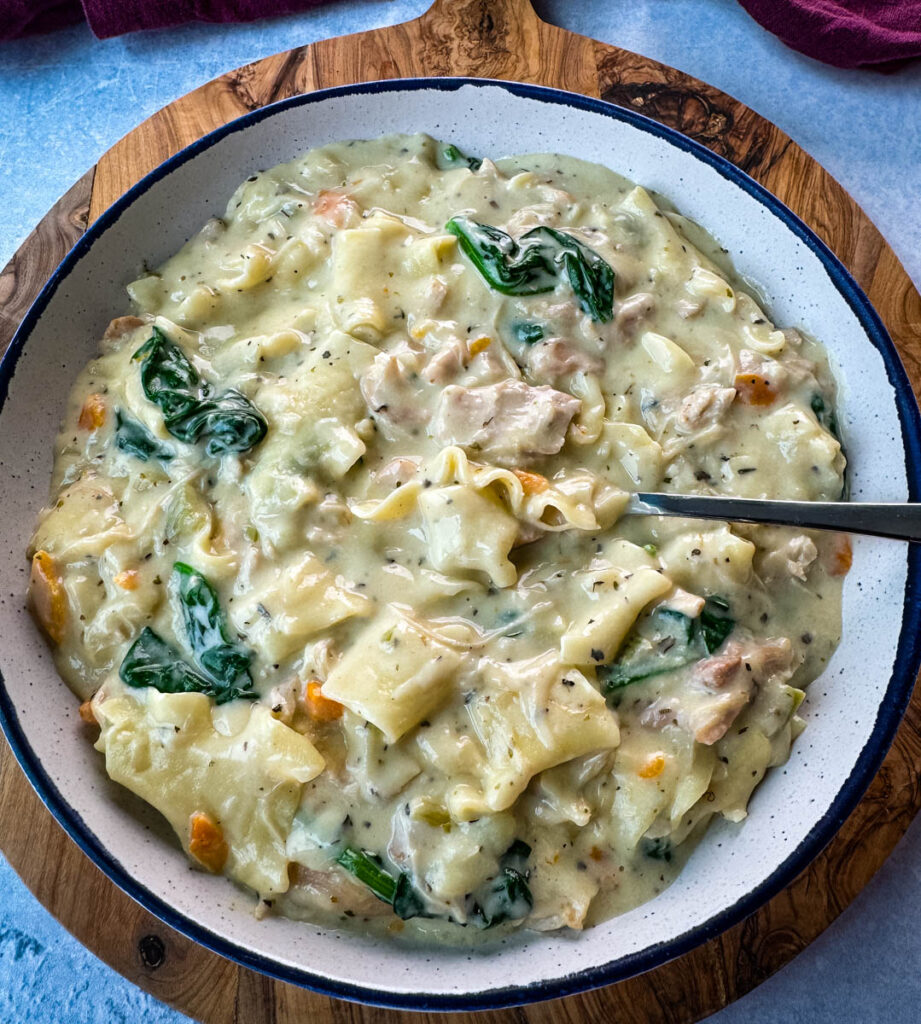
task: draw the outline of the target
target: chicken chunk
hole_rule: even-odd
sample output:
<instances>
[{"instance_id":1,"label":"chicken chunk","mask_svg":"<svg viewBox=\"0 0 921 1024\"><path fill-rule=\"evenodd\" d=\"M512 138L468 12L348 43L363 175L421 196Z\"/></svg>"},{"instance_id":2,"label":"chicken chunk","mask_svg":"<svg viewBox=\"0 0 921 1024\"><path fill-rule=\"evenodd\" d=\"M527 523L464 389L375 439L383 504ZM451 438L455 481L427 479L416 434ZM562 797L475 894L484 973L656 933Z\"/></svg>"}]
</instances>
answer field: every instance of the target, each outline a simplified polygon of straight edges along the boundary
<instances>
[{"instance_id":1,"label":"chicken chunk","mask_svg":"<svg viewBox=\"0 0 921 1024\"><path fill-rule=\"evenodd\" d=\"M695 666L692 675L692 683L713 691L722 690L731 682L741 667L742 663L741 655L736 652L704 659Z\"/></svg>"},{"instance_id":2,"label":"chicken chunk","mask_svg":"<svg viewBox=\"0 0 921 1024\"><path fill-rule=\"evenodd\" d=\"M144 325L145 321L139 317L131 315L114 318L107 327L104 334L103 339L107 341L117 339L126 333Z\"/></svg>"},{"instance_id":3,"label":"chicken chunk","mask_svg":"<svg viewBox=\"0 0 921 1024\"><path fill-rule=\"evenodd\" d=\"M751 695L750 690L736 689L720 695L708 703L697 708L689 715L687 723L696 741L706 746L710 746L722 739L742 710L748 703Z\"/></svg>"},{"instance_id":4,"label":"chicken chunk","mask_svg":"<svg viewBox=\"0 0 921 1024\"><path fill-rule=\"evenodd\" d=\"M649 292L637 292L627 298L619 304L614 320L617 327L624 333L631 333L641 321L645 320L655 309L655 297Z\"/></svg>"},{"instance_id":5,"label":"chicken chunk","mask_svg":"<svg viewBox=\"0 0 921 1024\"><path fill-rule=\"evenodd\" d=\"M683 433L690 433L719 423L736 397L735 389L709 384L695 387L682 401L676 419L676 429Z\"/></svg>"},{"instance_id":6,"label":"chicken chunk","mask_svg":"<svg viewBox=\"0 0 921 1024\"><path fill-rule=\"evenodd\" d=\"M416 357L414 353L401 353L395 354L380 352L360 379L360 389L372 416L388 440L395 440L425 424L427 417L426 404L420 400L419 387L413 383L419 377L414 364Z\"/></svg>"},{"instance_id":7,"label":"chicken chunk","mask_svg":"<svg viewBox=\"0 0 921 1024\"><path fill-rule=\"evenodd\" d=\"M465 369L468 356L466 343L458 339L452 343L443 346L434 353L423 371L424 378L432 383L442 385L449 381L457 378Z\"/></svg>"},{"instance_id":8,"label":"chicken chunk","mask_svg":"<svg viewBox=\"0 0 921 1024\"><path fill-rule=\"evenodd\" d=\"M767 582L791 577L805 582L808 569L818 556L817 546L809 536L802 534L788 539L778 547L766 552L760 560L758 568L762 579Z\"/></svg>"},{"instance_id":9,"label":"chicken chunk","mask_svg":"<svg viewBox=\"0 0 921 1024\"><path fill-rule=\"evenodd\" d=\"M527 362L528 370L535 379L552 382L563 376L580 371L594 373L600 372L604 365L602 360L583 351L561 338L550 338L531 347L528 351Z\"/></svg>"},{"instance_id":10,"label":"chicken chunk","mask_svg":"<svg viewBox=\"0 0 921 1024\"><path fill-rule=\"evenodd\" d=\"M413 478L419 470L420 460L416 458L398 457L391 460L373 473L373 478L376 484L389 490L403 485Z\"/></svg>"},{"instance_id":11,"label":"chicken chunk","mask_svg":"<svg viewBox=\"0 0 921 1024\"><path fill-rule=\"evenodd\" d=\"M679 692L659 696L642 711L640 721L650 728L661 729L670 724L677 724L688 730L697 742L709 746L722 739L741 713L750 703L760 688L787 681L793 670L793 648L788 638L763 640L729 641L720 654L703 659L692 668L686 684Z\"/></svg>"},{"instance_id":12,"label":"chicken chunk","mask_svg":"<svg viewBox=\"0 0 921 1024\"><path fill-rule=\"evenodd\" d=\"M293 861L289 866L290 887L284 899L296 906L328 912L345 913L367 917L378 917L392 912L388 905L373 895L370 890L356 882L340 870L321 871L309 868Z\"/></svg>"},{"instance_id":13,"label":"chicken chunk","mask_svg":"<svg viewBox=\"0 0 921 1024\"><path fill-rule=\"evenodd\" d=\"M535 387L519 381L504 381L498 384L475 388L448 386L441 393L431 425L433 437L443 445L457 444L502 464L517 465L527 456L555 454L562 448L569 424L581 407L580 399L546 386Z\"/></svg>"},{"instance_id":14,"label":"chicken chunk","mask_svg":"<svg viewBox=\"0 0 921 1024\"><path fill-rule=\"evenodd\" d=\"M793 387L805 384L814 387L818 387L816 376L817 364L796 354L786 353L781 361L744 348L738 355L739 372L743 374L757 374L770 379L777 391L786 391Z\"/></svg>"}]
</instances>

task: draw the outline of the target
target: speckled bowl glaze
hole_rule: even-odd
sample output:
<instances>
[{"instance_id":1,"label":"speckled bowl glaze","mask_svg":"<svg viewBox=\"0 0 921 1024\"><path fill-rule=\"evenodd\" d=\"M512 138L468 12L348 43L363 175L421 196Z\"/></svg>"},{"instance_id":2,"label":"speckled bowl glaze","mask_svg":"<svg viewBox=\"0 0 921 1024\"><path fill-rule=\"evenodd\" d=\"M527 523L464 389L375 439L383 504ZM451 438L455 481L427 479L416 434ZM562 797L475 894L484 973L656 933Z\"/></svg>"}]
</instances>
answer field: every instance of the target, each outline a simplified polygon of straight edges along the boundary
<instances>
[{"instance_id":1,"label":"speckled bowl glaze","mask_svg":"<svg viewBox=\"0 0 921 1024\"><path fill-rule=\"evenodd\" d=\"M677 882L650 903L580 935L523 934L479 950L414 949L286 920L254 920L251 898L225 879L194 871L158 815L106 780L102 761L78 727L77 702L56 674L46 646L25 609L27 540L48 488L53 442L73 377L91 356L108 320L126 310L125 284L174 252L210 215L219 214L232 191L248 175L332 140L423 130L480 154L556 151L598 161L664 195L721 240L742 275L756 283L777 323L802 326L827 344L841 387L841 418L848 448L852 498L896 501L921 497L921 425L909 385L892 343L869 302L828 249L774 197L727 162L695 143L633 112L580 96L524 85L443 79L397 81L328 90L284 101L232 122L180 153L142 180L97 221L62 263L26 317L0 369L0 553L0 710L4 730L32 783L70 836L114 881L165 922L220 953L279 978L335 995L375 1004L420 1009L476 1009L550 998L612 982L659 965L736 923L787 884L823 847L856 804L881 761L907 704L921 657L921 549L866 537L855 542L854 567L844 586L844 638L826 673L812 684L803 712L809 726L784 767L773 770L756 792L745 824L712 826Z\"/></svg>"}]
</instances>

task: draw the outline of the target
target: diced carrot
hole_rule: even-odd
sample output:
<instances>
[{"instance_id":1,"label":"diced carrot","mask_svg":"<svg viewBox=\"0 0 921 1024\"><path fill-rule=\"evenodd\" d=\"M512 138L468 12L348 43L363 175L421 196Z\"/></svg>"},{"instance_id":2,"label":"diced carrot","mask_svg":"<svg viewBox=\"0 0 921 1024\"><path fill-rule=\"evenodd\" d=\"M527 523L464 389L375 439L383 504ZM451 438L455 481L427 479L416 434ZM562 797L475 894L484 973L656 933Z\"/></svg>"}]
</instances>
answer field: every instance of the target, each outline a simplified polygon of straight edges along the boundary
<instances>
[{"instance_id":1,"label":"diced carrot","mask_svg":"<svg viewBox=\"0 0 921 1024\"><path fill-rule=\"evenodd\" d=\"M29 589L32 605L39 623L53 642L58 643L62 641L67 623L68 603L67 596L59 566L53 557L47 551L41 550L33 555Z\"/></svg>"},{"instance_id":2,"label":"diced carrot","mask_svg":"<svg viewBox=\"0 0 921 1024\"><path fill-rule=\"evenodd\" d=\"M223 869L230 851L224 837L222 827L206 812L196 812L191 815L189 849L191 854L202 864L214 873L220 873Z\"/></svg>"},{"instance_id":3,"label":"diced carrot","mask_svg":"<svg viewBox=\"0 0 921 1024\"><path fill-rule=\"evenodd\" d=\"M549 488L549 481L543 475L522 470L516 469L511 470L521 483L525 494L538 494Z\"/></svg>"},{"instance_id":4,"label":"diced carrot","mask_svg":"<svg viewBox=\"0 0 921 1024\"><path fill-rule=\"evenodd\" d=\"M79 715L83 722L94 725L98 724L92 708L92 700L86 700L79 707Z\"/></svg>"},{"instance_id":5,"label":"diced carrot","mask_svg":"<svg viewBox=\"0 0 921 1024\"><path fill-rule=\"evenodd\" d=\"M322 692L322 683L318 680L309 680L304 689L304 703L311 718L319 722L331 722L340 718L344 710L343 705L324 696Z\"/></svg>"},{"instance_id":6,"label":"diced carrot","mask_svg":"<svg viewBox=\"0 0 921 1024\"><path fill-rule=\"evenodd\" d=\"M136 570L123 570L115 575L113 582L119 587L126 590L135 590L138 588L140 579L139 574Z\"/></svg>"},{"instance_id":7,"label":"diced carrot","mask_svg":"<svg viewBox=\"0 0 921 1024\"><path fill-rule=\"evenodd\" d=\"M841 576L846 575L852 566L853 558L852 544L849 536L845 534L837 534L834 540L828 563L828 571L833 576Z\"/></svg>"},{"instance_id":8,"label":"diced carrot","mask_svg":"<svg viewBox=\"0 0 921 1024\"><path fill-rule=\"evenodd\" d=\"M89 431L97 429L104 424L106 414L103 396L99 394L91 394L86 398L78 420L78 426L82 429Z\"/></svg>"},{"instance_id":9,"label":"diced carrot","mask_svg":"<svg viewBox=\"0 0 921 1024\"><path fill-rule=\"evenodd\" d=\"M639 770L637 774L640 778L647 779L655 778L662 774L665 767L665 758L663 754L659 753L648 760Z\"/></svg>"},{"instance_id":10,"label":"diced carrot","mask_svg":"<svg viewBox=\"0 0 921 1024\"><path fill-rule=\"evenodd\" d=\"M592 846L589 852L589 855L592 860L597 861L602 860L604 855L602 850L597 846Z\"/></svg>"},{"instance_id":11,"label":"diced carrot","mask_svg":"<svg viewBox=\"0 0 921 1024\"><path fill-rule=\"evenodd\" d=\"M353 199L341 192L333 190L323 190L318 195L313 206L313 212L337 227L343 227L350 215L358 210L358 206Z\"/></svg>"},{"instance_id":12,"label":"diced carrot","mask_svg":"<svg viewBox=\"0 0 921 1024\"><path fill-rule=\"evenodd\" d=\"M734 384L738 400L747 405L763 407L772 405L778 396L778 391L769 379L759 374L753 373L736 374Z\"/></svg>"},{"instance_id":13,"label":"diced carrot","mask_svg":"<svg viewBox=\"0 0 921 1024\"><path fill-rule=\"evenodd\" d=\"M475 356L484 351L490 346L492 338L486 336L480 336L469 343L468 350L471 357Z\"/></svg>"}]
</instances>

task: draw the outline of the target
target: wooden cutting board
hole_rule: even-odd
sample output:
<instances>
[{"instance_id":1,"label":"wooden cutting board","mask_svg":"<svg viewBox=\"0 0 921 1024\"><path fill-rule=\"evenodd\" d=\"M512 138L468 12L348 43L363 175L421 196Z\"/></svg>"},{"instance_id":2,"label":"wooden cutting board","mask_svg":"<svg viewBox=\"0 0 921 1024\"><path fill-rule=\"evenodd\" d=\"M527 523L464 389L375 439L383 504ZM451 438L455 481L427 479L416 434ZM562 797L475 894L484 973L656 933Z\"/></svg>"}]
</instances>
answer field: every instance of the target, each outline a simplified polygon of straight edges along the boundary
<instances>
[{"instance_id":1,"label":"wooden cutting board","mask_svg":"<svg viewBox=\"0 0 921 1024\"><path fill-rule=\"evenodd\" d=\"M147 171L206 132L262 105L305 91L359 81L423 75L472 75L546 84L602 98L639 111L694 138L739 166L778 196L831 246L875 304L899 349L918 395L921 386L921 298L883 238L842 187L780 130L731 97L670 67L543 23L525 0L438 0L424 16L407 23L291 50L230 72L166 106L114 146L50 211L0 275L0 353L50 273L91 222ZM904 832L921 804L921 692L917 690L889 755L866 795L824 853L788 888L746 921L683 957L645 975L596 992L521 1009L477 1015L477 1024L597 1021L686 1024L724 1007L779 969L827 927L866 884ZM0 751L0 847L35 895L81 942L126 977L161 1000L208 1024L395 1022L409 1014L363 1008L293 988L232 964L167 928L118 889L69 840L37 798L4 742ZM444 1019L444 1015L412 1015L419 1024Z\"/></svg>"}]
</instances>

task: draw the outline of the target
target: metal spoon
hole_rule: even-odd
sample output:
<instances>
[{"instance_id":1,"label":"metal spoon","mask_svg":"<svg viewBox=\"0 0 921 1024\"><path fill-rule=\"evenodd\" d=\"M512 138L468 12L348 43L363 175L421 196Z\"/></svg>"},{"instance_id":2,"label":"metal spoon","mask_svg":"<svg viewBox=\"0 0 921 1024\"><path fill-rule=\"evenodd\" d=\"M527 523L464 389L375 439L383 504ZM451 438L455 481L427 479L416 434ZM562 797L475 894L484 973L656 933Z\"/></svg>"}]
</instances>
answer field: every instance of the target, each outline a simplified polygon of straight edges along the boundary
<instances>
[{"instance_id":1,"label":"metal spoon","mask_svg":"<svg viewBox=\"0 0 921 1024\"><path fill-rule=\"evenodd\" d=\"M772 524L864 534L899 540L921 542L921 503L814 502L640 492L631 496L625 515L663 515L739 522Z\"/></svg>"}]
</instances>

